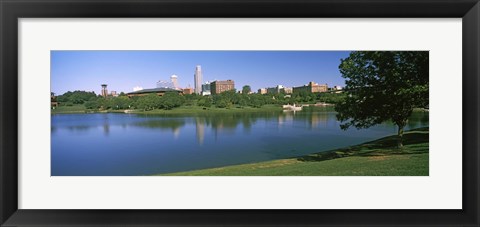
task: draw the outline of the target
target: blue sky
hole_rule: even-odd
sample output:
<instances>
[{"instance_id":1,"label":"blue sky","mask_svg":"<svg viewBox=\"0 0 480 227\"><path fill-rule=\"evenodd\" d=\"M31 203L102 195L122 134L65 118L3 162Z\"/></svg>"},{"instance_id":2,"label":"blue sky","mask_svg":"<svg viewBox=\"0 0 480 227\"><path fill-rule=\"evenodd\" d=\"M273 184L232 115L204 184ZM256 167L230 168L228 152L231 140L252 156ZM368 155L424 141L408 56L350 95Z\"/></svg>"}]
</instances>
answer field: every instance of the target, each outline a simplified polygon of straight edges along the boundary
<instances>
[{"instance_id":1,"label":"blue sky","mask_svg":"<svg viewBox=\"0 0 480 227\"><path fill-rule=\"evenodd\" d=\"M51 91L59 95L73 90L93 91L99 95L101 88L100 84L108 84L108 90L127 93L133 91L134 87L139 86L145 88L155 88L158 80L168 80L172 74L177 74L180 87L194 87L194 71L196 65L202 65L203 81L224 80L230 79L235 81L235 86L238 91L245 85L250 85L253 91L266 87L273 87L280 84L289 87L302 85L312 81L322 84L326 83L331 87L335 85L344 86L344 80L338 70L340 59L348 57L350 52L344 51L51 51Z\"/></svg>"}]
</instances>

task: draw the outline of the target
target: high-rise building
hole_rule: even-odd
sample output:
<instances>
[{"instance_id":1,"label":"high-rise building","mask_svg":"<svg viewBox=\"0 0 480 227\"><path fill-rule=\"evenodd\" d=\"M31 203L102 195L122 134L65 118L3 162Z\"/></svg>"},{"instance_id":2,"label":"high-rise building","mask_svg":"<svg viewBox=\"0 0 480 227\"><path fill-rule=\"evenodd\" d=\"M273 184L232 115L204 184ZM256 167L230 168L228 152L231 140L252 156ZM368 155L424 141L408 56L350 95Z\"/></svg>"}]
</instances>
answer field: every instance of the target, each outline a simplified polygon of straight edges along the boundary
<instances>
[{"instance_id":1,"label":"high-rise building","mask_svg":"<svg viewBox=\"0 0 480 227\"><path fill-rule=\"evenodd\" d=\"M177 75L173 74L170 78L171 78L171 81L174 89L178 89L179 88L178 84L178 80L176 79L178 79Z\"/></svg>"},{"instance_id":2,"label":"high-rise building","mask_svg":"<svg viewBox=\"0 0 480 227\"><path fill-rule=\"evenodd\" d=\"M101 94L103 97L107 97L108 96L107 85L108 84L104 84L100 85L102 86Z\"/></svg>"},{"instance_id":3,"label":"high-rise building","mask_svg":"<svg viewBox=\"0 0 480 227\"><path fill-rule=\"evenodd\" d=\"M197 65L195 70L194 79L194 90L196 94L201 94L202 90L201 84L202 86L202 75L201 66L199 65Z\"/></svg>"},{"instance_id":4,"label":"high-rise building","mask_svg":"<svg viewBox=\"0 0 480 227\"><path fill-rule=\"evenodd\" d=\"M219 94L226 91L233 90L235 89L234 82L233 80L228 80L224 81L215 81L211 83L210 82L211 93L212 95Z\"/></svg>"}]
</instances>

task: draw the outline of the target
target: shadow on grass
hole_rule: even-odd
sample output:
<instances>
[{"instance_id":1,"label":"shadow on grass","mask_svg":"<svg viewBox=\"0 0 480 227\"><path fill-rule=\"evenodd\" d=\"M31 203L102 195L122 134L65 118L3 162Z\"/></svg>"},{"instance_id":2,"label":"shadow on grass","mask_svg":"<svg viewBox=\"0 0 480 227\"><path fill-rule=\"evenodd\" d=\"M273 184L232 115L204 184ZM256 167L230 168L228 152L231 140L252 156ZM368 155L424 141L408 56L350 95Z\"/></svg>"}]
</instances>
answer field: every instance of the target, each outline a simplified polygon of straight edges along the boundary
<instances>
[{"instance_id":1,"label":"shadow on grass","mask_svg":"<svg viewBox=\"0 0 480 227\"><path fill-rule=\"evenodd\" d=\"M296 158L298 161L309 162L315 162L354 156L360 156L364 157L394 155L404 155L428 153L429 132L428 128L421 128L412 130L405 133L403 137L403 148L397 148L397 135L386 137L373 141L351 147L316 153Z\"/></svg>"}]
</instances>

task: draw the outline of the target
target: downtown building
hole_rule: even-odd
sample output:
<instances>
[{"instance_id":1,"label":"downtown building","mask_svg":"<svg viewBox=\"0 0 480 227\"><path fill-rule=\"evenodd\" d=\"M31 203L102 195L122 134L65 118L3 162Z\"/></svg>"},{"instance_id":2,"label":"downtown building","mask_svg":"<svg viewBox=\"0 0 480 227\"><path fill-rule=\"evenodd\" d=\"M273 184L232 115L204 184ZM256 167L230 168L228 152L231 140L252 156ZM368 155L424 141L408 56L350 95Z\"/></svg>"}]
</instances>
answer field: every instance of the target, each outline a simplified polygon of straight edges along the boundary
<instances>
[{"instance_id":1,"label":"downtown building","mask_svg":"<svg viewBox=\"0 0 480 227\"><path fill-rule=\"evenodd\" d=\"M201 87L202 87L202 92L200 93L204 96L209 95L211 95L211 83L207 81L208 82L203 83Z\"/></svg>"},{"instance_id":2,"label":"downtown building","mask_svg":"<svg viewBox=\"0 0 480 227\"><path fill-rule=\"evenodd\" d=\"M164 88L179 89L178 80L178 76L174 74L170 77L170 81L159 80L156 84L156 87L159 88Z\"/></svg>"},{"instance_id":3,"label":"downtown building","mask_svg":"<svg viewBox=\"0 0 480 227\"><path fill-rule=\"evenodd\" d=\"M312 81L307 84L303 86L297 87L293 87L293 92L296 93L303 91L305 91L309 93L314 93L327 92L328 90L328 85L326 84L319 84Z\"/></svg>"},{"instance_id":4,"label":"downtown building","mask_svg":"<svg viewBox=\"0 0 480 227\"><path fill-rule=\"evenodd\" d=\"M289 94L293 93L293 88L289 87L285 87L282 85L277 85L276 87L268 88L266 88L265 93L272 94L281 94L279 93L285 94ZM262 94L264 94L263 92Z\"/></svg>"},{"instance_id":5,"label":"downtown building","mask_svg":"<svg viewBox=\"0 0 480 227\"><path fill-rule=\"evenodd\" d=\"M194 90L195 94L197 94L201 95L202 91L202 75L201 66L199 65L197 65L195 69L194 78Z\"/></svg>"},{"instance_id":6,"label":"downtown building","mask_svg":"<svg viewBox=\"0 0 480 227\"><path fill-rule=\"evenodd\" d=\"M267 88L260 88L259 90L258 88L258 93L261 94L267 94Z\"/></svg>"},{"instance_id":7,"label":"downtown building","mask_svg":"<svg viewBox=\"0 0 480 227\"><path fill-rule=\"evenodd\" d=\"M221 93L227 91L234 90L235 88L234 81L232 80L227 80L225 81L214 81L211 83L210 84L210 91L212 95L220 94Z\"/></svg>"}]
</instances>

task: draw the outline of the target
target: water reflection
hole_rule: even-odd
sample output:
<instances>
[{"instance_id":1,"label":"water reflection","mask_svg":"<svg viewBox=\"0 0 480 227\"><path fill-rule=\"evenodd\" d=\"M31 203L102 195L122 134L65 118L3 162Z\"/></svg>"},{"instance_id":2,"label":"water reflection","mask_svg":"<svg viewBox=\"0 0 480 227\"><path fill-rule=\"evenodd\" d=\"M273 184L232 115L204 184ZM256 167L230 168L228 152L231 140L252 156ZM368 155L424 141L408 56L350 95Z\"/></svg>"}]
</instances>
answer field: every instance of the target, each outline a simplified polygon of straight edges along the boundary
<instances>
[{"instance_id":1,"label":"water reflection","mask_svg":"<svg viewBox=\"0 0 480 227\"><path fill-rule=\"evenodd\" d=\"M166 116L134 114L98 114L52 115L52 175L128 175L162 173L223 166L291 157L360 143L396 133L396 126L389 122L364 130L341 130L335 116L336 112L326 109L306 109L305 111L289 112L239 113L231 114L200 114L193 116L170 115ZM407 129L428 126L429 122L428 112L415 112L408 122Z\"/></svg>"},{"instance_id":2,"label":"water reflection","mask_svg":"<svg viewBox=\"0 0 480 227\"><path fill-rule=\"evenodd\" d=\"M339 123L336 119L335 112L321 109L307 109L306 111L286 112L246 113L222 114L209 114L192 117L175 117L169 116L165 117L141 115L132 118L133 121L126 121L119 122L118 119L108 114L99 114L101 117L101 125L103 133L107 137L110 133L111 127L118 125L124 130L130 127L148 128L153 130L170 131L176 140L180 137L182 130L189 130L186 126L192 124L195 128L196 142L200 145L204 144L207 129L211 130L215 138L222 134L235 134L237 130L242 130L245 135L251 135L253 126L259 121L264 122L275 121L277 130L279 130L284 127L303 127L310 130L335 127L339 127ZM64 125L64 127L60 124L52 124L50 132L55 133L60 129L66 129L73 132L85 132L98 126L93 122L88 122L88 124L77 124L75 120L72 124ZM429 120L429 116L428 112L415 112L407 123L407 128L417 128L428 124ZM383 124L394 126L390 121Z\"/></svg>"},{"instance_id":3,"label":"water reflection","mask_svg":"<svg viewBox=\"0 0 480 227\"><path fill-rule=\"evenodd\" d=\"M144 127L147 128L165 130L171 130L172 132L179 129L185 125L185 120L179 119L160 119L156 120L149 120L138 122L136 122L129 125L140 127Z\"/></svg>"},{"instance_id":4,"label":"water reflection","mask_svg":"<svg viewBox=\"0 0 480 227\"><path fill-rule=\"evenodd\" d=\"M205 134L205 119L197 117L195 118L196 126L196 135L197 141L199 145L203 145Z\"/></svg>"}]
</instances>

